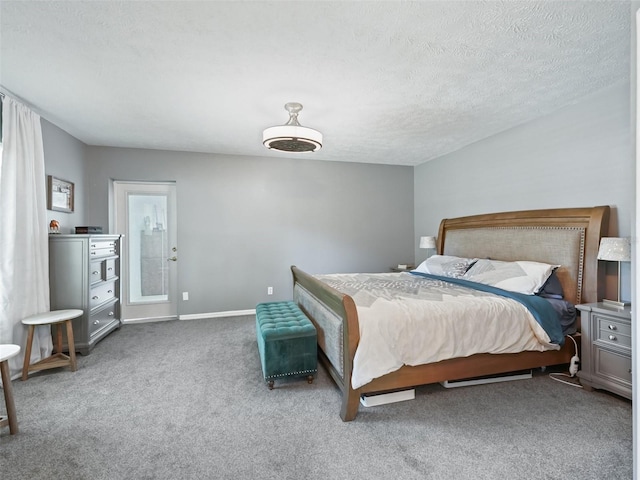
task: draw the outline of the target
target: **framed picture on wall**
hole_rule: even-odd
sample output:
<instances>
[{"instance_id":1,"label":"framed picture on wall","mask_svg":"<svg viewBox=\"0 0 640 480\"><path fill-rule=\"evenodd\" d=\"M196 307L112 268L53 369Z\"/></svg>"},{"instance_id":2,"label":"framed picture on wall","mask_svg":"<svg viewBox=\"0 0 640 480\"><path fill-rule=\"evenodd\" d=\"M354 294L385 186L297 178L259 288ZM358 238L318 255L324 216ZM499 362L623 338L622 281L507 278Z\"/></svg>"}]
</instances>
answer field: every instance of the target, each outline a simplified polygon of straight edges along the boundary
<instances>
[{"instance_id":1,"label":"framed picture on wall","mask_svg":"<svg viewBox=\"0 0 640 480\"><path fill-rule=\"evenodd\" d=\"M49 175L47 178L47 208L50 210L70 213L74 211L74 183Z\"/></svg>"}]
</instances>

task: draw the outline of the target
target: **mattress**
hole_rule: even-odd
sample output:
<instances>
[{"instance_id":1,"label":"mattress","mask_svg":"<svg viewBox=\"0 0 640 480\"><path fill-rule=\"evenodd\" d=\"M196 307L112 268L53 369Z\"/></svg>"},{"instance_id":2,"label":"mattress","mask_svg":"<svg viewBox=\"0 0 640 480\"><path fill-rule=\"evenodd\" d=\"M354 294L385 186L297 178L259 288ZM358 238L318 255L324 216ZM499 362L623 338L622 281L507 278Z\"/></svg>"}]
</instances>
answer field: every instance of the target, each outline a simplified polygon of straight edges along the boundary
<instances>
[{"instance_id":1,"label":"mattress","mask_svg":"<svg viewBox=\"0 0 640 480\"><path fill-rule=\"evenodd\" d=\"M560 346L551 342L549 336L526 306L513 299L440 280L403 273L347 274L314 275L318 279L339 291L352 297L356 305L359 320L360 338L353 362L352 387L357 389L374 379L396 370L405 365L418 365L481 353L499 354L532 351L558 350Z\"/></svg>"}]
</instances>

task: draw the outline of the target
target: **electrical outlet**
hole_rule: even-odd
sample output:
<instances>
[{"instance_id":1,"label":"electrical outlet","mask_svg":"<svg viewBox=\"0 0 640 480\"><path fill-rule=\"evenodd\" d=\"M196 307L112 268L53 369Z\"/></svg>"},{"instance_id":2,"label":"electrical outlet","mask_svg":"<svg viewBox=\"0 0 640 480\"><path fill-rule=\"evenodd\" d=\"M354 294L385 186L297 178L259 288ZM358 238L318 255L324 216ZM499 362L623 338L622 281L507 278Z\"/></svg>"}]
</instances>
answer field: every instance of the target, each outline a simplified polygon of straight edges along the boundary
<instances>
[{"instance_id":1,"label":"electrical outlet","mask_svg":"<svg viewBox=\"0 0 640 480\"><path fill-rule=\"evenodd\" d=\"M267 288L267 295L273 295L273 286L272 288L271 286Z\"/></svg>"},{"instance_id":2,"label":"electrical outlet","mask_svg":"<svg viewBox=\"0 0 640 480\"><path fill-rule=\"evenodd\" d=\"M184 292L183 291L182 296L183 301L188 301L189 299L189 294L188 292Z\"/></svg>"}]
</instances>

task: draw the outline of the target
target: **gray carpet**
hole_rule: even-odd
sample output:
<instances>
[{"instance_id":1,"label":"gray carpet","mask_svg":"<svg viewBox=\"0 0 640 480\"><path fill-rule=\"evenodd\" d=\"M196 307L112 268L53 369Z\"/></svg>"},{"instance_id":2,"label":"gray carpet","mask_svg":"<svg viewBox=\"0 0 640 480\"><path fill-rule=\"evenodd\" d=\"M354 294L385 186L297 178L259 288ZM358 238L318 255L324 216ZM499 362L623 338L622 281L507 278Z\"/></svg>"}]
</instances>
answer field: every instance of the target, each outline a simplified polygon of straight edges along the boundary
<instances>
[{"instance_id":1,"label":"gray carpet","mask_svg":"<svg viewBox=\"0 0 640 480\"><path fill-rule=\"evenodd\" d=\"M377 407L361 408L355 422L344 423L339 419L340 393L323 369L312 386L303 381L276 382L276 389L269 391L263 382L256 343L253 317L238 318L126 325L100 342L89 356L79 356L79 369L75 374L64 368L33 374L27 382L13 381L20 431L18 435L10 436L7 427L0 432L0 471L3 479L377 479L630 479L632 475L632 403L604 392L589 392L555 382L540 372L528 380L452 389L434 385L417 388L415 400Z\"/></svg>"}]
</instances>

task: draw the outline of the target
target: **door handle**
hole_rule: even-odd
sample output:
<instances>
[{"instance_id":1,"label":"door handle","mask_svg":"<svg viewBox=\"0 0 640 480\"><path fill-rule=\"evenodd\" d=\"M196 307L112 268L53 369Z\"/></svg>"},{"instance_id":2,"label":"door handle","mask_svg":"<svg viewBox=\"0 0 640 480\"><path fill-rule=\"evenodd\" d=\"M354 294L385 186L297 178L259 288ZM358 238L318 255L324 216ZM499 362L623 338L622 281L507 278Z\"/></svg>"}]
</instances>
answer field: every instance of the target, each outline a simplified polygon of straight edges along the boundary
<instances>
[{"instance_id":1,"label":"door handle","mask_svg":"<svg viewBox=\"0 0 640 480\"><path fill-rule=\"evenodd\" d=\"M177 257L176 256L172 256L174 257L167 258L167 261L175 261L173 262L177 261Z\"/></svg>"}]
</instances>

